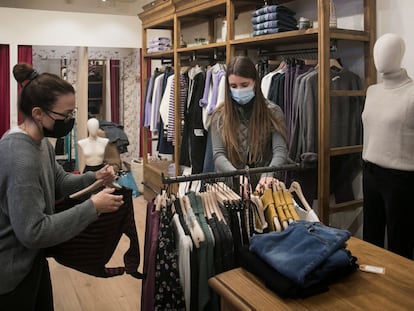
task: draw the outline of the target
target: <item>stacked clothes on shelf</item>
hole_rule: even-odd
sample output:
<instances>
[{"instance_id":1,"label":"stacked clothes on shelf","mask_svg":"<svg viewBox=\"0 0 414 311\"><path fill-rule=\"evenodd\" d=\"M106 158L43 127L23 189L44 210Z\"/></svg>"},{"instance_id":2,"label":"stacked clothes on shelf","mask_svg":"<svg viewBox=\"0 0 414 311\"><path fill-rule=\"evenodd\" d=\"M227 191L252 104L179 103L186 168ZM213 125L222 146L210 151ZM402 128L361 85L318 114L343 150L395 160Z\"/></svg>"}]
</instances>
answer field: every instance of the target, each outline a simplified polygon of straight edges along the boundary
<instances>
[{"instance_id":1,"label":"stacked clothes on shelf","mask_svg":"<svg viewBox=\"0 0 414 311\"><path fill-rule=\"evenodd\" d=\"M154 37L149 40L147 49L147 53L151 53L169 50L173 49L172 48L171 39L167 37Z\"/></svg>"},{"instance_id":2,"label":"stacked clothes on shelf","mask_svg":"<svg viewBox=\"0 0 414 311\"><path fill-rule=\"evenodd\" d=\"M276 33L281 32L293 30L297 30L297 21L295 17L295 12L284 6L280 5L269 5L260 8L252 12L252 16L253 36L257 36Z\"/></svg>"}]
</instances>

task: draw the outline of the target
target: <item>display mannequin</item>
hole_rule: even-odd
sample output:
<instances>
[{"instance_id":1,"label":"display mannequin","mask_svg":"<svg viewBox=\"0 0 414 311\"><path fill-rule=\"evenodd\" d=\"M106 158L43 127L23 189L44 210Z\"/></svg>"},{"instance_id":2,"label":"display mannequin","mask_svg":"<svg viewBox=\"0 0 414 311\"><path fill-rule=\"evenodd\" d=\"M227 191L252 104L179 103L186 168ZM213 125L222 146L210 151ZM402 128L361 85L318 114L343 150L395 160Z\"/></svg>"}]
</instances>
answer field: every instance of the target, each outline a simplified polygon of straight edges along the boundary
<instances>
[{"instance_id":1,"label":"display mannequin","mask_svg":"<svg viewBox=\"0 0 414 311\"><path fill-rule=\"evenodd\" d=\"M404 68L401 68L401 63L405 50L405 44L402 38L395 34L385 34L378 39L374 47L374 62L378 72L382 78L382 82L371 86L367 89L366 101L362 117L364 132L363 150L362 155L364 161L363 178L364 208L364 219L363 236L365 240L382 247L384 246L385 230L387 230L388 249L408 258L413 258L414 236L413 224L414 220L414 212L411 193L414 186L414 84Z\"/></svg>"},{"instance_id":2,"label":"display mannequin","mask_svg":"<svg viewBox=\"0 0 414 311\"><path fill-rule=\"evenodd\" d=\"M90 118L87 122L87 127L89 135L87 138L78 141L78 145L82 155L84 159L85 167L83 171L94 171L100 168L104 165L104 161L105 151L110 139L98 136L99 125L99 121L95 118Z\"/></svg>"}]
</instances>

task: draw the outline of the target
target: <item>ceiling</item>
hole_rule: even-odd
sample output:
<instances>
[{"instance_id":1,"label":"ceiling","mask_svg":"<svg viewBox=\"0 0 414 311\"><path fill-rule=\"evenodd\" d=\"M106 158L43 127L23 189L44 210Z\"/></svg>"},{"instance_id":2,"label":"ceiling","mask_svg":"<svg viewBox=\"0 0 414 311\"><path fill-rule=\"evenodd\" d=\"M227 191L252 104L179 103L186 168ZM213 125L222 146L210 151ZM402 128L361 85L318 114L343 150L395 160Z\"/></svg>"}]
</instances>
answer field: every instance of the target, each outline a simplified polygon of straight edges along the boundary
<instances>
[{"instance_id":1,"label":"ceiling","mask_svg":"<svg viewBox=\"0 0 414 311\"><path fill-rule=\"evenodd\" d=\"M47 10L58 11L73 12L90 13L107 14L126 15L135 16L142 11L142 7L146 4L152 2L152 0L108 0L104 1L100 0L0 0L0 7L5 7L27 9Z\"/></svg>"}]
</instances>

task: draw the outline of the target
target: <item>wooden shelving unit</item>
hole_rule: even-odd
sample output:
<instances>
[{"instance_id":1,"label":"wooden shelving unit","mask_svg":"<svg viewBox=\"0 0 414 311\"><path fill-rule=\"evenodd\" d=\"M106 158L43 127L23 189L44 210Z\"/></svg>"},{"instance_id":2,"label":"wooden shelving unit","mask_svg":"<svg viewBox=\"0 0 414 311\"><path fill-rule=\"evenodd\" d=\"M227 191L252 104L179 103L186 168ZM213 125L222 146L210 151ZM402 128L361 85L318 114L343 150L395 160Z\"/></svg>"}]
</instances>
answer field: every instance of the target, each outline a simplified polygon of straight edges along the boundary
<instances>
[{"instance_id":1,"label":"wooden shelving unit","mask_svg":"<svg viewBox=\"0 0 414 311\"><path fill-rule=\"evenodd\" d=\"M243 12L252 11L261 4L256 1L217 0L166 0L161 5L148 9L139 15L142 21L143 54L142 61L143 66L142 81L144 90L147 82L147 63L153 59L173 58L175 73L180 72L181 62L182 57L196 53L209 55L218 51L225 53L227 61L239 52L254 49L270 50L274 51L292 48L307 48L312 47L317 49L319 69L318 82L318 208L320 219L325 223L329 223L329 216L333 213L358 207L362 205L362 201L358 200L330 206L330 190L329 186L330 178L330 158L334 156L361 152L363 146L351 146L336 148L330 148L330 98L336 96L364 96L368 86L376 82L376 72L373 62L372 51L376 36L376 0L362 0L363 6L364 30L329 29L329 0L314 0L317 9L318 29L299 30L242 39L235 39L235 16ZM363 45L364 55L364 89L359 91L333 91L323 86L330 85L329 75L330 69L330 49L332 40L341 41L358 42ZM148 29L171 29L174 46L172 51L149 54L145 53ZM208 27L208 39L209 44L189 47L180 48L180 36L183 29L207 22ZM227 22L227 37L225 41L216 43L214 28L215 19L225 17ZM159 174L156 178L150 177L154 180L159 177L160 184L162 171L155 167L144 158L144 180L149 179L149 174ZM176 132L174 157L176 166L176 174L179 174L179 158L181 137ZM144 146L143 155L147 154L148 131L143 129ZM179 104L176 104L176 121L175 128L179 128ZM176 88L175 97L175 102L179 103L179 92ZM175 85L179 85L179 75L175 74ZM278 1L281 4L293 1Z\"/></svg>"}]
</instances>

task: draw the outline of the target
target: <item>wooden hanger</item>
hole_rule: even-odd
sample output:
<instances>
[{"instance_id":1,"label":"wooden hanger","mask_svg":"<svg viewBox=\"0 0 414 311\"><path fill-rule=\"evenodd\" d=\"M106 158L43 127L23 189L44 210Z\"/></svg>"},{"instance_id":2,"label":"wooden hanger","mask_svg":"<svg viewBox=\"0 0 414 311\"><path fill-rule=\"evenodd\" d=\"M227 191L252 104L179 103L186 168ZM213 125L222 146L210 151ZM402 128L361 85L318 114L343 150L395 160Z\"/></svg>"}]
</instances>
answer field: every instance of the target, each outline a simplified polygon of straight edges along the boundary
<instances>
[{"instance_id":1,"label":"wooden hanger","mask_svg":"<svg viewBox=\"0 0 414 311\"><path fill-rule=\"evenodd\" d=\"M266 218L271 230L278 231L282 231L282 227L280 223L278 214L276 210L275 204L271 188L265 188L263 194L260 199L262 201Z\"/></svg>"},{"instance_id":2,"label":"wooden hanger","mask_svg":"<svg viewBox=\"0 0 414 311\"><path fill-rule=\"evenodd\" d=\"M300 219L295 209L294 208L293 198L292 195L287 189L284 183L280 181L279 180L279 185L282 190L281 192L283 196L285 203L290 214L292 218L292 221Z\"/></svg>"},{"instance_id":3,"label":"wooden hanger","mask_svg":"<svg viewBox=\"0 0 414 311\"><path fill-rule=\"evenodd\" d=\"M81 197L84 195L89 193L103 186L103 180L101 179L99 179L95 181L95 182L79 191L69 195L69 198L74 199ZM118 189L122 189L122 187L120 185L116 183L112 183L109 187L111 187L120 190Z\"/></svg>"},{"instance_id":4,"label":"wooden hanger","mask_svg":"<svg viewBox=\"0 0 414 311\"><path fill-rule=\"evenodd\" d=\"M284 204L280 195L280 191L278 191L276 183L273 183L272 188L272 193L273 199L275 203L276 209L277 215L278 213L279 220L284 229L287 229L289 222L288 223L288 218L285 211Z\"/></svg>"},{"instance_id":5,"label":"wooden hanger","mask_svg":"<svg viewBox=\"0 0 414 311\"><path fill-rule=\"evenodd\" d=\"M300 185L298 182L294 181L295 182L292 182L288 191L291 193L295 192L297 195L303 206L307 211L311 211L313 210L310 206L306 200L304 196Z\"/></svg>"},{"instance_id":6,"label":"wooden hanger","mask_svg":"<svg viewBox=\"0 0 414 311\"><path fill-rule=\"evenodd\" d=\"M225 219L219 206L216 198L216 193L212 192L207 192L208 196L208 200L210 201L210 206L211 206L219 221L224 221L222 222L226 223Z\"/></svg>"},{"instance_id":7,"label":"wooden hanger","mask_svg":"<svg viewBox=\"0 0 414 311\"><path fill-rule=\"evenodd\" d=\"M201 192L196 195L200 196L202 203L205 217L208 219L212 219L212 215L210 204L211 203L207 200L206 193Z\"/></svg>"},{"instance_id":8,"label":"wooden hanger","mask_svg":"<svg viewBox=\"0 0 414 311\"><path fill-rule=\"evenodd\" d=\"M195 246L198 248L200 247L200 242L206 241L205 240L205 236L203 231L202 230L200 225L197 220L195 216L194 217L190 217L190 222L188 228L189 226L190 233ZM191 204L189 199L188 196L184 196L183 199L184 205L187 211L187 215L189 210L191 210L191 212L194 216L194 212L192 210Z\"/></svg>"},{"instance_id":9,"label":"wooden hanger","mask_svg":"<svg viewBox=\"0 0 414 311\"><path fill-rule=\"evenodd\" d=\"M343 69L343 67L340 63L336 58L332 58L328 61L330 61L330 68L335 68L341 70Z\"/></svg>"}]
</instances>

